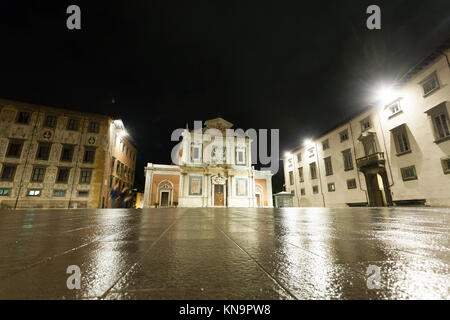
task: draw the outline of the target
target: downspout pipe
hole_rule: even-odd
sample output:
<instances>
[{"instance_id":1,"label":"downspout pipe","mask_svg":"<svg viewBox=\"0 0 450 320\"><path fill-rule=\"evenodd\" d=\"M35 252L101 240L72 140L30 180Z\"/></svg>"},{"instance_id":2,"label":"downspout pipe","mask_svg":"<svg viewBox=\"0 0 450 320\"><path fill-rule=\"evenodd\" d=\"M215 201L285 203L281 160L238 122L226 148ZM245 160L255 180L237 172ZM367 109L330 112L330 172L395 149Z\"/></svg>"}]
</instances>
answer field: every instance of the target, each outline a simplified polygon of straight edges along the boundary
<instances>
[{"instance_id":1,"label":"downspout pipe","mask_svg":"<svg viewBox=\"0 0 450 320\"><path fill-rule=\"evenodd\" d=\"M358 169L357 170L357 174L359 185L359 189L364 192L366 199L368 205L369 205L369 201L368 194L367 190L364 190L361 185L360 173ZM350 128L350 132L352 137L352 143L354 152L353 152L355 160L355 166L356 164L356 149L353 132L351 124L351 122L348 122L349 128Z\"/></svg>"},{"instance_id":2,"label":"downspout pipe","mask_svg":"<svg viewBox=\"0 0 450 320\"><path fill-rule=\"evenodd\" d=\"M326 207L325 197L323 191L322 177L321 176L320 163L318 153L317 143L315 139L314 141L315 153L316 153L317 165L319 175L319 179L321 192L323 204L323 207Z\"/></svg>"}]
</instances>

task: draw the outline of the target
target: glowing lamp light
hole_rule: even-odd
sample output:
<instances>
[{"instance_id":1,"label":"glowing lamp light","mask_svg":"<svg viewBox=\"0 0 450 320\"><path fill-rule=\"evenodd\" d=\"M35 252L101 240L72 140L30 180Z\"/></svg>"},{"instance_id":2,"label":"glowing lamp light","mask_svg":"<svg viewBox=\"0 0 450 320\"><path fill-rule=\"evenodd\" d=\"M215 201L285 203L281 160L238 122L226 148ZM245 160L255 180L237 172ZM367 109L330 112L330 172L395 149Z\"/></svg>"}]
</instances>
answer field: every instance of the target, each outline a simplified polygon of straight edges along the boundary
<instances>
[{"instance_id":1,"label":"glowing lamp light","mask_svg":"<svg viewBox=\"0 0 450 320\"><path fill-rule=\"evenodd\" d=\"M376 99L380 101L382 104L386 104L395 100L396 98L396 94L395 90L391 87L385 86L383 86L379 88L376 93Z\"/></svg>"},{"instance_id":2,"label":"glowing lamp light","mask_svg":"<svg viewBox=\"0 0 450 320\"><path fill-rule=\"evenodd\" d=\"M290 152L286 152L285 154L285 158L289 158L293 156L292 155Z\"/></svg>"},{"instance_id":3,"label":"glowing lamp light","mask_svg":"<svg viewBox=\"0 0 450 320\"><path fill-rule=\"evenodd\" d=\"M303 143L305 145L303 146L308 146L312 144L313 143L312 139L305 139Z\"/></svg>"}]
</instances>

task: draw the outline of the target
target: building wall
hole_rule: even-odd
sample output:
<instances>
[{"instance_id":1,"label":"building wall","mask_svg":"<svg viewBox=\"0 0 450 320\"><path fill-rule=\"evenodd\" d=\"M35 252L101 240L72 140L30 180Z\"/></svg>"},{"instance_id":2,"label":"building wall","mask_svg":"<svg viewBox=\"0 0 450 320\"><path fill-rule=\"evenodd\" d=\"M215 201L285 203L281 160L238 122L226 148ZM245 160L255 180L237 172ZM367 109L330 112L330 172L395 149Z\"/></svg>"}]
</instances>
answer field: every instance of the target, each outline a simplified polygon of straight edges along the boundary
<instances>
[{"instance_id":1,"label":"building wall","mask_svg":"<svg viewBox=\"0 0 450 320\"><path fill-rule=\"evenodd\" d=\"M269 200L268 201L267 185L267 181L264 179L255 179L255 184L260 186L261 187L263 192L261 202L262 202L262 206L268 206Z\"/></svg>"},{"instance_id":2,"label":"building wall","mask_svg":"<svg viewBox=\"0 0 450 320\"><path fill-rule=\"evenodd\" d=\"M152 197L153 203L157 202L161 205L160 193L163 182L170 182L169 184L173 189L167 189L171 193L170 200L169 204L171 205L175 202L179 201L178 197L179 193L180 177L178 174L162 174L156 173L153 175L152 188Z\"/></svg>"},{"instance_id":3,"label":"building wall","mask_svg":"<svg viewBox=\"0 0 450 320\"><path fill-rule=\"evenodd\" d=\"M109 189L105 173L108 162L109 144L110 140L109 129L111 121L107 116L82 113L69 110L48 107L1 99L0 101L0 177L3 173L5 166L15 164L17 168L12 181L7 181L0 179L0 190L8 189L10 194L0 196L0 206L6 208L63 208L82 207L95 208L103 206L102 194L109 195ZM7 153L10 143L14 141L19 141L23 142L21 153L19 158L8 156ZM40 142L51 145L48 160L38 160L36 156ZM61 161L62 146L73 146L72 162ZM32 182L33 169L38 167L46 168L42 182ZM57 183L58 168L66 168L70 170L67 182ZM93 162L85 162L84 158L86 149L95 149L95 156ZM80 175L82 170L91 170L90 182L81 182ZM28 123L18 123L19 112L28 112L30 116ZM56 117L56 125L52 127L45 126L45 118L50 115ZM78 130L68 130L68 119L78 119ZM87 130L92 122L98 123L98 131ZM40 194L36 196L29 195L29 190L40 190ZM55 190L61 190L64 195L55 195Z\"/></svg>"},{"instance_id":4,"label":"building wall","mask_svg":"<svg viewBox=\"0 0 450 320\"><path fill-rule=\"evenodd\" d=\"M107 187L104 192L103 197L105 200L105 207L111 207L110 189L116 187L117 185L121 191L126 188L131 189L134 184L134 182L136 171L136 165L137 149L131 137L125 133L123 125L120 120L110 120L109 129L110 142L107 154L105 160L105 183Z\"/></svg>"},{"instance_id":5,"label":"building wall","mask_svg":"<svg viewBox=\"0 0 450 320\"><path fill-rule=\"evenodd\" d=\"M287 192L295 192L294 205L302 206L326 206L345 206L350 203L368 203L368 196L365 175L357 168L357 159L365 156L364 146L359 139L363 133L360 121L370 116L371 122L370 131L374 133L377 151L384 153L387 178L393 201L423 199L430 205L441 206L450 206L450 198L446 186L450 184L450 174L445 174L441 161L450 157L450 140L436 142L432 120L426 112L444 102L448 114L450 114L450 70L446 57L440 56L404 84L393 89L389 99L381 101L376 105L308 144L292 151L289 156L284 158L284 174ZM392 129L405 124L411 151L401 155L397 155ZM441 87L425 97L420 82L435 71ZM401 168L415 165L417 179L404 181L401 174ZM353 169L345 172L342 150L351 149L353 161ZM311 180L309 164L313 162L318 162L318 179ZM401 112L392 115L388 107L396 100L400 101ZM333 174L327 177L324 159L331 156ZM341 143L339 132L348 129L349 139ZM347 179L356 179L356 189L347 189ZM300 182L298 167L303 167L304 182ZM322 142L328 138L330 148L323 151ZM335 183L335 191L328 191L328 183ZM293 171L294 183L290 185L289 172ZM313 195L312 188L315 184L320 191ZM311 147L314 151L310 158L308 151ZM301 195L301 188L305 188L305 196ZM301 154L301 161L296 160L299 153Z\"/></svg>"},{"instance_id":6,"label":"building wall","mask_svg":"<svg viewBox=\"0 0 450 320\"><path fill-rule=\"evenodd\" d=\"M206 121L206 127L194 132L186 128L181 135L183 139L179 144L180 148L177 153L179 157L175 159L178 165L158 165L149 163L145 169L146 173L146 181L144 201L144 208L154 205L157 193L155 189L160 175L181 175L178 199L179 207L252 207L256 207L255 186L255 179L264 180L265 200L264 204L268 207L272 207L271 184L271 173L256 171L251 165L251 139L247 137L224 137L225 129L230 129L232 124L220 118ZM191 177L199 177L201 182L201 194L190 193L190 183ZM223 185L223 206L220 202L215 203L214 185ZM241 194L237 193L239 179L246 180L246 190L242 185ZM238 161L237 154L244 150L242 161ZM194 152L194 148L198 148L198 152ZM201 155L196 159L195 154ZM220 194L216 198L220 201ZM205 129L217 129L209 131Z\"/></svg>"}]
</instances>

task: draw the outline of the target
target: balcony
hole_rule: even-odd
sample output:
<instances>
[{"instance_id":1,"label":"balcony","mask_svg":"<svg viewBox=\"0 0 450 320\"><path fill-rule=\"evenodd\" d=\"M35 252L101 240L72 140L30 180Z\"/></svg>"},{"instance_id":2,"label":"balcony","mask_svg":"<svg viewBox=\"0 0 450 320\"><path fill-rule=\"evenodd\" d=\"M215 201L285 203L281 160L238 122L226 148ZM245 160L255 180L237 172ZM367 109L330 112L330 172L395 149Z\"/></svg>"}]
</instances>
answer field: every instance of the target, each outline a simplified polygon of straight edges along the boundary
<instances>
[{"instance_id":1,"label":"balcony","mask_svg":"<svg viewBox=\"0 0 450 320\"><path fill-rule=\"evenodd\" d=\"M356 162L359 169L366 167L384 167L385 160L383 152L378 152L367 156L356 159Z\"/></svg>"}]
</instances>

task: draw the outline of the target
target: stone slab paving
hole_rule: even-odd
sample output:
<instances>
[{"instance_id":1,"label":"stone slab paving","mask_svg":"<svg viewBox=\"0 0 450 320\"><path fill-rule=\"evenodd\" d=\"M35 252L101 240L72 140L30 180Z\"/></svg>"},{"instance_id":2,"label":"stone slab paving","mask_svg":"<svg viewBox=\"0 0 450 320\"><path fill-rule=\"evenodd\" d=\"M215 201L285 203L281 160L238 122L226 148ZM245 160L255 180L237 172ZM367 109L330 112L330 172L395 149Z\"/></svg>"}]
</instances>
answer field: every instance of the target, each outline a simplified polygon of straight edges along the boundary
<instances>
[{"instance_id":1,"label":"stone slab paving","mask_svg":"<svg viewBox=\"0 0 450 320\"><path fill-rule=\"evenodd\" d=\"M281 209L213 208L160 208L143 210L123 209L104 209L0 211L0 299L450 299L450 209L431 208L285 208ZM79 266L81 273L81 289L70 290L67 286L67 268L72 265Z\"/></svg>"}]
</instances>

